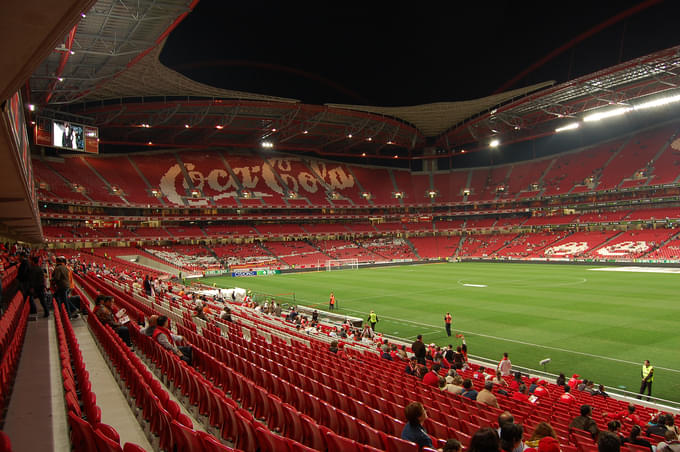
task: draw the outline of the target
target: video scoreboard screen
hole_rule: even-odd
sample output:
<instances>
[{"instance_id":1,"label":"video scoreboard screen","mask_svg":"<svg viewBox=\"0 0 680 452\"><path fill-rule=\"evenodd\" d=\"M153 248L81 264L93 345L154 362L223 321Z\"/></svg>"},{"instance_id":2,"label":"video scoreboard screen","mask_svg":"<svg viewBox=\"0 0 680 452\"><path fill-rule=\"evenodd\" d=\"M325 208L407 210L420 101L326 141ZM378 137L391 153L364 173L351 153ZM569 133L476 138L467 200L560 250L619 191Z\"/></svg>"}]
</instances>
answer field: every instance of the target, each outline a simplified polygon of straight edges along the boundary
<instances>
[{"instance_id":1,"label":"video scoreboard screen","mask_svg":"<svg viewBox=\"0 0 680 452\"><path fill-rule=\"evenodd\" d=\"M64 121L45 118L39 118L35 128L35 144L43 146L47 146L81 152L97 154L99 143L99 132L97 127L80 124L68 121Z\"/></svg>"}]
</instances>

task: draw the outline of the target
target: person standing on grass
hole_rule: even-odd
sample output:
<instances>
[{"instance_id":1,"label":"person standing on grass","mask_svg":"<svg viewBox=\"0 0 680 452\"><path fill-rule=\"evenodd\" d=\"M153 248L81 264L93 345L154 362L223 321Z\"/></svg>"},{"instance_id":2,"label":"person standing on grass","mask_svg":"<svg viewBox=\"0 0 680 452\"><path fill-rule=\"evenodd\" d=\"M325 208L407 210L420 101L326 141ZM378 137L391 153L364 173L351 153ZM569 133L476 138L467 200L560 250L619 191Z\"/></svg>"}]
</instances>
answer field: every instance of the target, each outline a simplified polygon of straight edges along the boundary
<instances>
[{"instance_id":1,"label":"person standing on grass","mask_svg":"<svg viewBox=\"0 0 680 452\"><path fill-rule=\"evenodd\" d=\"M333 292L330 293L329 306L329 311L333 311L335 307L336 301L335 297Z\"/></svg>"},{"instance_id":2,"label":"person standing on grass","mask_svg":"<svg viewBox=\"0 0 680 452\"><path fill-rule=\"evenodd\" d=\"M641 370L641 378L642 376L641 386L638 398L640 400L642 395L645 391L647 388L648 402L651 396L652 390L652 385L654 377L654 369L651 365L649 360L645 360Z\"/></svg>"},{"instance_id":3,"label":"person standing on grass","mask_svg":"<svg viewBox=\"0 0 680 452\"><path fill-rule=\"evenodd\" d=\"M375 310L371 310L370 312L367 320L370 322L372 330L375 331L375 329L376 325L379 320L377 314L373 311Z\"/></svg>"},{"instance_id":4,"label":"person standing on grass","mask_svg":"<svg viewBox=\"0 0 680 452\"><path fill-rule=\"evenodd\" d=\"M448 311L446 315L444 318L445 323L445 327L447 334L448 337L450 337L452 333L451 334L451 329L452 317L450 313Z\"/></svg>"}]
</instances>

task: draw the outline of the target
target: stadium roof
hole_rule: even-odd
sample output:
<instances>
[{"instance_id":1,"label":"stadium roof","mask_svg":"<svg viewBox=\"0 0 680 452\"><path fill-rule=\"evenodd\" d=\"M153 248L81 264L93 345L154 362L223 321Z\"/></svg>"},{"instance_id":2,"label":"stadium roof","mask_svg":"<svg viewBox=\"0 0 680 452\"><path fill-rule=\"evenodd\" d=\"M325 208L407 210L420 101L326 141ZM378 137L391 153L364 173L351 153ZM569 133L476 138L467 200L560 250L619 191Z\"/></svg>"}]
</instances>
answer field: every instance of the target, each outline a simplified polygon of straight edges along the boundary
<instances>
[{"instance_id":1,"label":"stadium roof","mask_svg":"<svg viewBox=\"0 0 680 452\"><path fill-rule=\"evenodd\" d=\"M163 147L216 146L257 147L264 140L272 141L280 150L312 152L325 155L423 158L423 149L433 145L451 152L463 147L469 150L483 146L492 137L500 137L504 142L524 140L554 132L555 122L610 103L626 103L640 97L673 89L677 85L678 47L672 48L558 85L548 81L474 100L396 107L339 104L307 105L293 99L212 87L192 80L163 65L158 59L168 35L197 4L198 0L141 0L133 2L98 0L34 73L30 82L32 95L43 101L43 113L56 116L71 114L99 126L102 144Z\"/></svg>"}]
</instances>

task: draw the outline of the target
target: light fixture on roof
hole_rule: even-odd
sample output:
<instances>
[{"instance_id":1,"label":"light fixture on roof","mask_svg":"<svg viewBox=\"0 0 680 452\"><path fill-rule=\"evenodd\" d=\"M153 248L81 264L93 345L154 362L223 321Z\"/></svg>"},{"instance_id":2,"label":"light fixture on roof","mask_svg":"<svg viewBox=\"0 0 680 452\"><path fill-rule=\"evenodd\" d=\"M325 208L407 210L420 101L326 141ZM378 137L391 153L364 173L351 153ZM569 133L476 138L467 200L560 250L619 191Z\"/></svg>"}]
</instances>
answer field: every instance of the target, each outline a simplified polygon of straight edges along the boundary
<instances>
[{"instance_id":1,"label":"light fixture on roof","mask_svg":"<svg viewBox=\"0 0 680 452\"><path fill-rule=\"evenodd\" d=\"M262 148L269 149L273 148L274 146L274 144L272 142L268 141L262 141L261 144Z\"/></svg>"},{"instance_id":2,"label":"light fixture on roof","mask_svg":"<svg viewBox=\"0 0 680 452\"><path fill-rule=\"evenodd\" d=\"M390 141L387 142L388 145L390 145L394 144L394 142L390 140Z\"/></svg>"},{"instance_id":3,"label":"light fixture on roof","mask_svg":"<svg viewBox=\"0 0 680 452\"><path fill-rule=\"evenodd\" d=\"M395 199L402 199L404 197L404 193L402 192L396 192L392 194Z\"/></svg>"},{"instance_id":4,"label":"light fixture on roof","mask_svg":"<svg viewBox=\"0 0 680 452\"><path fill-rule=\"evenodd\" d=\"M74 55L75 53L75 51L71 50L69 51L70 55Z\"/></svg>"},{"instance_id":5,"label":"light fixture on roof","mask_svg":"<svg viewBox=\"0 0 680 452\"><path fill-rule=\"evenodd\" d=\"M623 115L633 109L632 107L621 107L601 112L588 115L583 118L583 121L586 122L600 121L600 120L609 118Z\"/></svg>"},{"instance_id":6,"label":"light fixture on roof","mask_svg":"<svg viewBox=\"0 0 680 452\"><path fill-rule=\"evenodd\" d=\"M351 139L353 136L351 133L347 135L348 136L346 137Z\"/></svg>"},{"instance_id":7,"label":"light fixture on roof","mask_svg":"<svg viewBox=\"0 0 680 452\"><path fill-rule=\"evenodd\" d=\"M184 127L188 129L189 127L190 129L190 125L188 124L184 124Z\"/></svg>"},{"instance_id":8,"label":"light fixture on roof","mask_svg":"<svg viewBox=\"0 0 680 452\"><path fill-rule=\"evenodd\" d=\"M219 125L219 124L215 126L217 130L218 129L220 130L224 128L224 127L223 125Z\"/></svg>"},{"instance_id":9,"label":"light fixture on roof","mask_svg":"<svg viewBox=\"0 0 680 452\"><path fill-rule=\"evenodd\" d=\"M676 94L676 95L659 98L649 101L638 104L633 107L636 110L640 110L645 109L662 106L680 101L680 94Z\"/></svg>"},{"instance_id":10,"label":"light fixture on roof","mask_svg":"<svg viewBox=\"0 0 680 452\"><path fill-rule=\"evenodd\" d=\"M276 128L272 128L271 131L273 132L277 132L277 129Z\"/></svg>"},{"instance_id":11,"label":"light fixture on roof","mask_svg":"<svg viewBox=\"0 0 680 452\"><path fill-rule=\"evenodd\" d=\"M57 79L59 82L63 82L64 80L64 78L62 77L57 77Z\"/></svg>"},{"instance_id":12,"label":"light fixture on roof","mask_svg":"<svg viewBox=\"0 0 680 452\"><path fill-rule=\"evenodd\" d=\"M559 133L559 132L576 129L580 127L580 123L578 122L574 122L561 127L555 129L555 132Z\"/></svg>"},{"instance_id":13,"label":"light fixture on roof","mask_svg":"<svg viewBox=\"0 0 680 452\"><path fill-rule=\"evenodd\" d=\"M366 153L364 152L362 152L361 156L364 157L366 157Z\"/></svg>"},{"instance_id":14,"label":"light fixture on roof","mask_svg":"<svg viewBox=\"0 0 680 452\"><path fill-rule=\"evenodd\" d=\"M35 111L35 105L31 103L32 104L28 104L28 110L32 112Z\"/></svg>"},{"instance_id":15,"label":"light fixture on roof","mask_svg":"<svg viewBox=\"0 0 680 452\"><path fill-rule=\"evenodd\" d=\"M361 195L364 199L368 199L367 200L371 198L371 193L367 192L362 192Z\"/></svg>"},{"instance_id":16,"label":"light fixture on roof","mask_svg":"<svg viewBox=\"0 0 680 452\"><path fill-rule=\"evenodd\" d=\"M366 140L367 141L371 142L372 141L372 137L367 137Z\"/></svg>"},{"instance_id":17,"label":"light fixture on roof","mask_svg":"<svg viewBox=\"0 0 680 452\"><path fill-rule=\"evenodd\" d=\"M152 141L147 141L149 142L146 144L151 145L154 143Z\"/></svg>"},{"instance_id":18,"label":"light fixture on roof","mask_svg":"<svg viewBox=\"0 0 680 452\"><path fill-rule=\"evenodd\" d=\"M150 128L150 125L147 123L143 123L139 125L141 126L139 127L146 128Z\"/></svg>"},{"instance_id":19,"label":"light fixture on roof","mask_svg":"<svg viewBox=\"0 0 680 452\"><path fill-rule=\"evenodd\" d=\"M84 18L86 18L87 17L85 13L83 13L85 12L81 13L81 17Z\"/></svg>"},{"instance_id":20,"label":"light fixture on roof","mask_svg":"<svg viewBox=\"0 0 680 452\"><path fill-rule=\"evenodd\" d=\"M308 130L304 130L303 133L304 134L308 134L309 133Z\"/></svg>"},{"instance_id":21,"label":"light fixture on roof","mask_svg":"<svg viewBox=\"0 0 680 452\"><path fill-rule=\"evenodd\" d=\"M433 198L435 198L437 196L437 192L433 190L431 190L427 192L427 196L432 199Z\"/></svg>"},{"instance_id":22,"label":"light fixture on roof","mask_svg":"<svg viewBox=\"0 0 680 452\"><path fill-rule=\"evenodd\" d=\"M393 158L398 159L398 155L396 153L393 157Z\"/></svg>"},{"instance_id":23,"label":"light fixture on roof","mask_svg":"<svg viewBox=\"0 0 680 452\"><path fill-rule=\"evenodd\" d=\"M495 148L499 146L500 145L500 141L497 139L493 139L489 144L491 148Z\"/></svg>"},{"instance_id":24,"label":"light fixture on roof","mask_svg":"<svg viewBox=\"0 0 680 452\"><path fill-rule=\"evenodd\" d=\"M465 149L460 149L462 150L459 152L464 153L467 151Z\"/></svg>"}]
</instances>

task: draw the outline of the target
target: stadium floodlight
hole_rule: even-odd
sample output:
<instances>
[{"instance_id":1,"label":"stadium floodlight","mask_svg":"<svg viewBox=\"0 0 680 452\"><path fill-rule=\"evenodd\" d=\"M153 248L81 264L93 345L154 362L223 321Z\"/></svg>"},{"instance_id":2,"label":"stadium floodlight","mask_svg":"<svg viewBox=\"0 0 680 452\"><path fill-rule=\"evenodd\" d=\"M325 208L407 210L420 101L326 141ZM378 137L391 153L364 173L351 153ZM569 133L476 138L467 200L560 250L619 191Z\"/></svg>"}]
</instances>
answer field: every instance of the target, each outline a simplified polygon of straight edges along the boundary
<instances>
[{"instance_id":1,"label":"stadium floodlight","mask_svg":"<svg viewBox=\"0 0 680 452\"><path fill-rule=\"evenodd\" d=\"M500 141L497 139L493 139L489 144L491 148L495 148L499 146L500 145Z\"/></svg>"},{"instance_id":2,"label":"stadium floodlight","mask_svg":"<svg viewBox=\"0 0 680 452\"><path fill-rule=\"evenodd\" d=\"M632 110L632 107L622 107L614 109L588 115L583 118L583 122L591 122L609 118L623 115L628 112Z\"/></svg>"},{"instance_id":3,"label":"stadium floodlight","mask_svg":"<svg viewBox=\"0 0 680 452\"><path fill-rule=\"evenodd\" d=\"M636 110L640 110L662 106L666 105L680 101L680 94L675 94L677 95L659 98L649 101L638 104L633 107Z\"/></svg>"},{"instance_id":4,"label":"stadium floodlight","mask_svg":"<svg viewBox=\"0 0 680 452\"><path fill-rule=\"evenodd\" d=\"M573 130L578 128L580 127L580 123L578 122L574 122L561 127L555 129L555 133L556 131L557 133L569 130Z\"/></svg>"}]
</instances>

